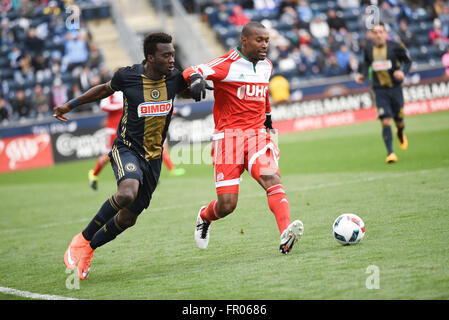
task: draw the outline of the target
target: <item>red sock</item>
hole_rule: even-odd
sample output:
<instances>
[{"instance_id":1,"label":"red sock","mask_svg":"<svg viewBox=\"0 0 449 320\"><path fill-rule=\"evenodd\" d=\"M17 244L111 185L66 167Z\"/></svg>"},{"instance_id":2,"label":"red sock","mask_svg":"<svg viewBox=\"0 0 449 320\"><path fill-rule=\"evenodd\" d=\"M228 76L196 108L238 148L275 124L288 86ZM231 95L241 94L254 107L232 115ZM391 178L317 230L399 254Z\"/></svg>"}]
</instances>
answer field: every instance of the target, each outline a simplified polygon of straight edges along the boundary
<instances>
[{"instance_id":1,"label":"red sock","mask_svg":"<svg viewBox=\"0 0 449 320\"><path fill-rule=\"evenodd\" d=\"M174 166L165 148L162 155L163 159L163 161L169 171L172 171L174 168Z\"/></svg>"},{"instance_id":2,"label":"red sock","mask_svg":"<svg viewBox=\"0 0 449 320\"><path fill-rule=\"evenodd\" d=\"M221 218L218 214L216 206L217 204L217 200L212 200L209 205L201 211L200 216L203 220L205 220L209 222L220 219Z\"/></svg>"},{"instance_id":3,"label":"red sock","mask_svg":"<svg viewBox=\"0 0 449 320\"><path fill-rule=\"evenodd\" d=\"M94 166L94 170L93 174L96 176L100 173L103 168L105 163L104 162L102 158L104 156L100 156L97 161L95 168Z\"/></svg>"},{"instance_id":4,"label":"red sock","mask_svg":"<svg viewBox=\"0 0 449 320\"><path fill-rule=\"evenodd\" d=\"M287 228L290 223L290 210L289 203L284 190L282 184L278 184L268 188L267 191L268 204L270 209L273 213L275 217L280 233L281 233Z\"/></svg>"}]
</instances>

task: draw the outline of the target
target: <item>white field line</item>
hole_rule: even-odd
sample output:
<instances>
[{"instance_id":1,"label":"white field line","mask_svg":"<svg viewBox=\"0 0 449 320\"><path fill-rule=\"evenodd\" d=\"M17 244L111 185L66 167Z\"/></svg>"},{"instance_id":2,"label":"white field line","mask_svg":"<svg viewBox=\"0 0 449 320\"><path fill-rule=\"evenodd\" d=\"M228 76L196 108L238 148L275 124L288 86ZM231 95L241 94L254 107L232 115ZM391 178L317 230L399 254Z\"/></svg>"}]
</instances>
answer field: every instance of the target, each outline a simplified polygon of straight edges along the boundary
<instances>
[{"instance_id":1,"label":"white field line","mask_svg":"<svg viewBox=\"0 0 449 320\"><path fill-rule=\"evenodd\" d=\"M417 171L412 171L401 173L396 173L367 177L358 179L337 181L335 182L325 183L302 187L294 188L287 188L287 194L293 192L313 190L331 187L336 187L345 185L361 183L382 180L392 178L400 178L406 176L426 174L445 169L449 169L446 167L442 167L440 168L428 169ZM173 210L204 205L204 201L200 201L196 202L193 202L176 205L153 208L149 207L150 212L157 212ZM91 218L84 218L82 219L52 223L34 226L34 227L39 229L52 227L71 224L86 222L91 220ZM262 197L266 197L265 193L261 191L243 195L239 195L239 199L244 199ZM20 232L24 230L28 230L28 228L17 228L13 229L0 230L0 234Z\"/></svg>"},{"instance_id":2,"label":"white field line","mask_svg":"<svg viewBox=\"0 0 449 320\"><path fill-rule=\"evenodd\" d=\"M0 293L2 293L27 298L45 300L79 300L74 298L73 298L54 295L41 294L18 290L13 288L4 287L0 287Z\"/></svg>"}]
</instances>

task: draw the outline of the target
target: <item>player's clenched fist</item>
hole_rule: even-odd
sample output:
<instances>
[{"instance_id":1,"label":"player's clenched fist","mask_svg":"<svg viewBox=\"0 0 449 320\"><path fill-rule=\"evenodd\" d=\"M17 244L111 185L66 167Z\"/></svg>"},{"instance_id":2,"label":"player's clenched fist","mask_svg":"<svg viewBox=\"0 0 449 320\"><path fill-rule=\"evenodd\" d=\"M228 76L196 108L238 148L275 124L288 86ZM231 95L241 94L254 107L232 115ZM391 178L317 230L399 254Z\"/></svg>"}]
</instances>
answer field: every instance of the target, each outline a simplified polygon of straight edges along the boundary
<instances>
[{"instance_id":1,"label":"player's clenched fist","mask_svg":"<svg viewBox=\"0 0 449 320\"><path fill-rule=\"evenodd\" d=\"M206 97L206 89L210 90L214 90L214 88L208 85L206 81L204 79L200 74L196 73L196 74L191 75L191 91L192 97L196 102L200 101Z\"/></svg>"}]
</instances>

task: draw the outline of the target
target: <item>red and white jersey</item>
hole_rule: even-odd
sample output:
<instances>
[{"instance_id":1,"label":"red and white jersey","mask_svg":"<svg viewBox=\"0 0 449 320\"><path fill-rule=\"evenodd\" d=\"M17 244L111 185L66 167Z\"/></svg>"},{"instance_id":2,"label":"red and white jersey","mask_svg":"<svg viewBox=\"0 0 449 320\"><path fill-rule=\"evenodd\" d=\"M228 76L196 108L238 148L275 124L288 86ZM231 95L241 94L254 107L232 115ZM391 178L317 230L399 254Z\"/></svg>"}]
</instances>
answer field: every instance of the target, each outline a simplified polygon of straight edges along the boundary
<instances>
[{"instance_id":1,"label":"red and white jersey","mask_svg":"<svg viewBox=\"0 0 449 320\"><path fill-rule=\"evenodd\" d=\"M107 128L117 129L119 123L122 115L123 105L123 91L115 91L112 95L106 98L102 99L100 103L100 107L102 111L108 112L108 115L106 123Z\"/></svg>"},{"instance_id":2,"label":"red and white jersey","mask_svg":"<svg viewBox=\"0 0 449 320\"><path fill-rule=\"evenodd\" d=\"M263 124L266 118L265 114L271 112L268 89L269 87L269 82L273 69L272 63L267 59L262 60L256 63L250 62L247 58L242 55L238 48L234 48L223 56L215 59L207 63L189 67L183 72L184 79L190 84L190 76L195 73L200 73L205 79L213 81L214 85L214 96L215 100L213 110L215 126L216 130L221 131L227 129L257 129L264 128Z\"/></svg>"}]
</instances>

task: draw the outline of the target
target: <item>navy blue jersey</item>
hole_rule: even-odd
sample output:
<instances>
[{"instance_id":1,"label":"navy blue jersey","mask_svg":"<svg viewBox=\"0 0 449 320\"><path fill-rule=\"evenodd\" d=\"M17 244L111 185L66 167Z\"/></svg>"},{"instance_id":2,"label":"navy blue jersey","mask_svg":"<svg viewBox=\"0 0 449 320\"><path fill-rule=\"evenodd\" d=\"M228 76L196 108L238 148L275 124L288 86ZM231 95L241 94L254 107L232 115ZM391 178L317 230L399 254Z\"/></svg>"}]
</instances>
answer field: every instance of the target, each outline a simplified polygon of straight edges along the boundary
<instances>
[{"instance_id":1,"label":"navy blue jersey","mask_svg":"<svg viewBox=\"0 0 449 320\"><path fill-rule=\"evenodd\" d=\"M407 49L402 44L388 40L384 46L378 47L372 43L369 43L364 50L364 60L362 65L365 76L369 76L371 79L373 88L390 88L400 86L402 82L398 82L393 76L394 71L401 70L406 74L409 70L411 66L411 59ZM371 71L371 75L367 74Z\"/></svg>"},{"instance_id":2,"label":"navy blue jersey","mask_svg":"<svg viewBox=\"0 0 449 320\"><path fill-rule=\"evenodd\" d=\"M117 137L114 143L120 143L126 146L135 152L147 161L155 159L161 158L163 147L162 147L170 121L173 110L173 104L176 94L186 89L187 85L180 71L176 69L170 75L159 80L153 80L145 73L143 64L134 64L136 65L121 68L114 74L111 83L111 88L115 91L123 91L123 113L117 131Z\"/></svg>"}]
</instances>

